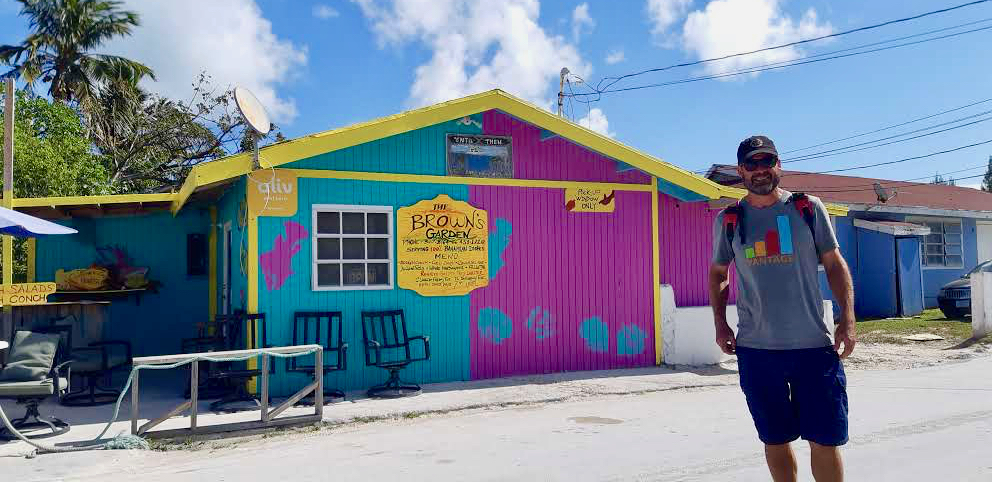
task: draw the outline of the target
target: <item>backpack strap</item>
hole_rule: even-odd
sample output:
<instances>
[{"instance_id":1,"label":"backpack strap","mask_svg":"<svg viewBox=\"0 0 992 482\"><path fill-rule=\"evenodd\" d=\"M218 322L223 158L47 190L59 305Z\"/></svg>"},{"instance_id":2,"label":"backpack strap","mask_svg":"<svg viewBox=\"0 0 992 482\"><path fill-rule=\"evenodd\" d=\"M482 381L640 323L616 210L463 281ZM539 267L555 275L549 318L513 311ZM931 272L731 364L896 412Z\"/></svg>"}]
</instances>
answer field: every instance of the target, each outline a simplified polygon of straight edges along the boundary
<instances>
[{"instance_id":1,"label":"backpack strap","mask_svg":"<svg viewBox=\"0 0 992 482\"><path fill-rule=\"evenodd\" d=\"M813 203L805 193L797 192L792 194L787 202L792 203L803 218L811 231L815 235L815 226L816 218Z\"/></svg>"},{"instance_id":2,"label":"backpack strap","mask_svg":"<svg viewBox=\"0 0 992 482\"><path fill-rule=\"evenodd\" d=\"M732 245L735 232L739 231L742 245L746 243L746 237L744 229L744 210L739 202L724 209L723 218L724 231L728 241L728 244Z\"/></svg>"}]
</instances>

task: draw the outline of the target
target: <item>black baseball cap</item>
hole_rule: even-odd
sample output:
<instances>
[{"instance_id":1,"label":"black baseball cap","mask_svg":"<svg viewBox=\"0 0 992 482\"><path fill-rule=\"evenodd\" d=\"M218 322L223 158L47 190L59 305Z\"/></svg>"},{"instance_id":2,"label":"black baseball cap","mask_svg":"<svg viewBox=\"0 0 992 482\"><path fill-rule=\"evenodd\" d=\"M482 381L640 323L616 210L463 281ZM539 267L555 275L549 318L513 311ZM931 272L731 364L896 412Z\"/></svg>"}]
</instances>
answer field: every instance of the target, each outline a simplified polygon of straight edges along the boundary
<instances>
[{"instance_id":1,"label":"black baseball cap","mask_svg":"<svg viewBox=\"0 0 992 482\"><path fill-rule=\"evenodd\" d=\"M778 158L778 153L772 140L766 136L756 135L744 139L739 145L737 153L738 164L742 163L747 160L758 154L765 153L770 154Z\"/></svg>"}]
</instances>

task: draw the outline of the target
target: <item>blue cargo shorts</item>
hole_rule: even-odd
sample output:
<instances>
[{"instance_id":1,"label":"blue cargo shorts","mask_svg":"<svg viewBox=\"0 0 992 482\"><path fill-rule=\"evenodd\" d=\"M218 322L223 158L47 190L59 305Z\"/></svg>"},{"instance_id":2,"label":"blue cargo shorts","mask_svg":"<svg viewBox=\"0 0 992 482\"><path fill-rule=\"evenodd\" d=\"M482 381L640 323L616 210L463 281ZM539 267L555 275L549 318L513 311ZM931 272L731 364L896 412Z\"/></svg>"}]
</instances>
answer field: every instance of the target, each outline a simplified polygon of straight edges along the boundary
<instances>
[{"instance_id":1,"label":"blue cargo shorts","mask_svg":"<svg viewBox=\"0 0 992 482\"><path fill-rule=\"evenodd\" d=\"M765 350L737 346L736 352L738 360L740 383L760 439L764 444L775 445L791 442L799 438L827 446L839 446L848 442L848 399L846 391L846 377L841 360L832 346L817 348L789 350Z\"/></svg>"}]
</instances>

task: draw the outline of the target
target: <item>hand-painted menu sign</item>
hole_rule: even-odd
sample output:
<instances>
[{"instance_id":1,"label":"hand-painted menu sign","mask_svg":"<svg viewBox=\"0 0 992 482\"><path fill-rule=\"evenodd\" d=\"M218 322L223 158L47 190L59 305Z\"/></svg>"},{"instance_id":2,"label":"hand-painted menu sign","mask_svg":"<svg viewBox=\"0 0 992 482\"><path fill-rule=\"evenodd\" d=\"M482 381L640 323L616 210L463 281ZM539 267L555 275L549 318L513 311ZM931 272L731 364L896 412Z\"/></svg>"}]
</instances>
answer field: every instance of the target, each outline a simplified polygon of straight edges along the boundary
<instances>
[{"instance_id":1,"label":"hand-painted menu sign","mask_svg":"<svg viewBox=\"0 0 992 482\"><path fill-rule=\"evenodd\" d=\"M18 284L0 285L0 304L5 305L33 305L46 304L48 295L56 292L56 283L52 282L44 282L40 283L24 283Z\"/></svg>"},{"instance_id":2,"label":"hand-painted menu sign","mask_svg":"<svg viewBox=\"0 0 992 482\"><path fill-rule=\"evenodd\" d=\"M398 208L397 227L397 279L400 287L412 290L424 296L448 296L465 295L477 288L488 286L488 219L487 212L442 194L431 200L423 200L411 206Z\"/></svg>"},{"instance_id":3,"label":"hand-painted menu sign","mask_svg":"<svg viewBox=\"0 0 992 482\"><path fill-rule=\"evenodd\" d=\"M514 178L512 158L511 138L507 137L460 134L447 134L447 175L460 176L496 178Z\"/></svg>"},{"instance_id":4,"label":"hand-painted menu sign","mask_svg":"<svg viewBox=\"0 0 992 482\"><path fill-rule=\"evenodd\" d=\"M297 177L295 173L277 169L268 169L251 172L248 177L247 197L249 210L256 216L264 216L287 217L295 215L297 211Z\"/></svg>"},{"instance_id":5,"label":"hand-painted menu sign","mask_svg":"<svg viewBox=\"0 0 992 482\"><path fill-rule=\"evenodd\" d=\"M615 206L615 194L613 190L596 189L586 188L565 188L565 206L566 210L576 212L614 212Z\"/></svg>"}]
</instances>

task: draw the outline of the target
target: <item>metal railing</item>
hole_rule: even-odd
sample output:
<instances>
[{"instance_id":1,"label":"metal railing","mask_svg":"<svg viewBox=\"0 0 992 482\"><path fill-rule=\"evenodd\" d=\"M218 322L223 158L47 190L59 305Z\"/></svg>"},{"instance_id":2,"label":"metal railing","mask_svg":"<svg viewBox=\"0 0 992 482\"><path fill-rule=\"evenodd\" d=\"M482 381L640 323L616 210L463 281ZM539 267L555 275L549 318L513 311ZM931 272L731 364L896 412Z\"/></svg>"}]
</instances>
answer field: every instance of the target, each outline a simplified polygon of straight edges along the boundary
<instances>
[{"instance_id":1,"label":"metal railing","mask_svg":"<svg viewBox=\"0 0 992 482\"><path fill-rule=\"evenodd\" d=\"M323 348L319 345L299 345L292 346L143 357L134 358L131 385L131 434L152 437L172 437L186 435L248 430L277 426L313 423L321 421L323 413ZM199 361L224 361L243 360L261 356L260 376L261 380L260 406L261 420L201 426L197 425L198 399ZM182 366L190 363L190 399L179 405L166 414L151 420L142 425L138 426L139 402L139 372L142 367L150 368L161 365ZM270 356L285 357L301 356L314 352L315 360L314 381L269 411L269 370ZM315 414L276 418L281 413L313 391ZM163 430L149 432L152 428L172 417L190 410L190 428Z\"/></svg>"}]
</instances>

